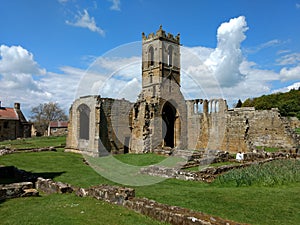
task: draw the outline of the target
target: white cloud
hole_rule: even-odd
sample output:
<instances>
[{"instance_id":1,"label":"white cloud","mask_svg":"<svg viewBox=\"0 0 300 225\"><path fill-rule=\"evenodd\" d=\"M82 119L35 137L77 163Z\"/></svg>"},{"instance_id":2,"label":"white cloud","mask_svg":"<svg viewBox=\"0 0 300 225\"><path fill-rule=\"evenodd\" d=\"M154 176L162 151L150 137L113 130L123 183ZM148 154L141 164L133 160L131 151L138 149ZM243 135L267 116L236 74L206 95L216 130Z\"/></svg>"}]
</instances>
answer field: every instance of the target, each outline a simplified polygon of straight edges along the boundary
<instances>
[{"instance_id":1,"label":"white cloud","mask_svg":"<svg viewBox=\"0 0 300 225\"><path fill-rule=\"evenodd\" d=\"M298 66L290 68L286 68L286 67L281 69L280 72L280 74L282 81L296 80L300 80L300 65L298 65Z\"/></svg>"},{"instance_id":2,"label":"white cloud","mask_svg":"<svg viewBox=\"0 0 300 225\"><path fill-rule=\"evenodd\" d=\"M1 45L0 48L0 73L3 74L8 74L12 73L16 74L18 73L29 74L33 74L38 75L45 74L45 69L41 69L38 64L38 63L34 61L32 53L29 52L25 49L20 46L13 46L9 47L5 45Z\"/></svg>"},{"instance_id":3,"label":"white cloud","mask_svg":"<svg viewBox=\"0 0 300 225\"><path fill-rule=\"evenodd\" d=\"M90 17L90 16L87 10L83 10L83 13L79 12L78 13L75 17L75 22L71 22L67 20L66 23L67 24L72 26L86 28L93 32L99 33L101 36L105 36L105 31L96 24L95 19L94 17Z\"/></svg>"},{"instance_id":4,"label":"white cloud","mask_svg":"<svg viewBox=\"0 0 300 225\"><path fill-rule=\"evenodd\" d=\"M283 56L279 59L277 61L279 65L293 65L299 63L300 63L300 53L290 53L292 54L288 54Z\"/></svg>"},{"instance_id":5,"label":"white cloud","mask_svg":"<svg viewBox=\"0 0 300 225\"><path fill-rule=\"evenodd\" d=\"M111 10L120 11L121 10L120 6L121 4L120 0L107 0L111 2L112 2L112 6L110 8Z\"/></svg>"},{"instance_id":6,"label":"white cloud","mask_svg":"<svg viewBox=\"0 0 300 225\"><path fill-rule=\"evenodd\" d=\"M244 79L244 75L240 73L239 67L243 60L242 52L240 48L241 42L246 38L245 33L248 29L245 17L241 16L240 17L232 19L228 22L223 23L218 29L217 34L217 38L218 42L217 47L210 55L208 59L204 62L207 67L212 71L214 76L216 76L220 83L221 87L228 87L236 85Z\"/></svg>"},{"instance_id":7,"label":"white cloud","mask_svg":"<svg viewBox=\"0 0 300 225\"><path fill-rule=\"evenodd\" d=\"M285 87L278 89L272 91L272 93L276 93L280 92L282 93L287 92L293 89L297 89L300 88L300 82L295 82L297 83L293 83L293 84L286 87Z\"/></svg>"},{"instance_id":8,"label":"white cloud","mask_svg":"<svg viewBox=\"0 0 300 225\"><path fill-rule=\"evenodd\" d=\"M300 9L300 3L296 3L296 8L299 9Z\"/></svg>"}]
</instances>

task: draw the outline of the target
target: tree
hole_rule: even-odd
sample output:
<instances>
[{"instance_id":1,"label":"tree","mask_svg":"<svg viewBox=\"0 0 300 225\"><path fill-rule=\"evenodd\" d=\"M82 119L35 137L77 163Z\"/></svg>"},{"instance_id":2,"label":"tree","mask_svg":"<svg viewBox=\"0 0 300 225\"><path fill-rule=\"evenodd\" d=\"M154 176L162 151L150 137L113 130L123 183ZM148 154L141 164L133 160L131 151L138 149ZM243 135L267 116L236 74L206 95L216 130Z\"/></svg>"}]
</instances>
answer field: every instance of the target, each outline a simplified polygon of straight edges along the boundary
<instances>
[{"instance_id":1,"label":"tree","mask_svg":"<svg viewBox=\"0 0 300 225\"><path fill-rule=\"evenodd\" d=\"M37 135L43 135L47 129L50 121L64 121L68 120L68 118L64 111L64 110L59 107L58 103L50 102L48 103L40 104L37 106L32 108L31 110L31 114L30 118L34 124L34 125L37 130Z\"/></svg>"},{"instance_id":2,"label":"tree","mask_svg":"<svg viewBox=\"0 0 300 225\"><path fill-rule=\"evenodd\" d=\"M236 108L241 108L243 103L241 103L243 102L239 99L235 107Z\"/></svg>"}]
</instances>

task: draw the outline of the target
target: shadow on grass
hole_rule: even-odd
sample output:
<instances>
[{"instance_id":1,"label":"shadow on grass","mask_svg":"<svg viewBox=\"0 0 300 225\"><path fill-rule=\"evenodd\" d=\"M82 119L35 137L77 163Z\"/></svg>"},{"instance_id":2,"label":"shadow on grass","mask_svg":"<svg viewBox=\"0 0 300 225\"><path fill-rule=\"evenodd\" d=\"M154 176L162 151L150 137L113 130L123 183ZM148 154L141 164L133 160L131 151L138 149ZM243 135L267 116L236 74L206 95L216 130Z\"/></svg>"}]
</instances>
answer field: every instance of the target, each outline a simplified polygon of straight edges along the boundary
<instances>
[{"instance_id":1,"label":"shadow on grass","mask_svg":"<svg viewBox=\"0 0 300 225\"><path fill-rule=\"evenodd\" d=\"M41 177L45 179L52 179L52 180L56 177L60 176L66 172L45 172L35 173L24 171L21 172L23 173L18 174L13 171L9 172L7 170L5 174L0 174L0 186L2 185L6 185L15 183L26 182L32 182L34 187L35 187L35 182L36 182L38 177ZM6 201L8 199L2 199L1 186L0 188L0 205Z\"/></svg>"},{"instance_id":2,"label":"shadow on grass","mask_svg":"<svg viewBox=\"0 0 300 225\"><path fill-rule=\"evenodd\" d=\"M37 178L40 177L47 179L53 179L56 177L60 176L65 173L67 173L65 171L59 172L38 172L26 171L18 168L14 166L1 166L0 169L0 184L7 184L27 181L36 182Z\"/></svg>"}]
</instances>

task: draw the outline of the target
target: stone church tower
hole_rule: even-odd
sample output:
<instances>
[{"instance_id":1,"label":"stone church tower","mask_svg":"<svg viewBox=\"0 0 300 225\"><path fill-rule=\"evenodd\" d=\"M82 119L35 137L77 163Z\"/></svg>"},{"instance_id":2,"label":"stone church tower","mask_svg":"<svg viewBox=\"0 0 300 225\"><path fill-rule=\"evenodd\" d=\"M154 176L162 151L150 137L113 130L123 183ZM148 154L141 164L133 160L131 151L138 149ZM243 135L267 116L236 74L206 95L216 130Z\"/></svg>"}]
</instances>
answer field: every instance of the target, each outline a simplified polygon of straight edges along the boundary
<instances>
[{"instance_id":1,"label":"stone church tower","mask_svg":"<svg viewBox=\"0 0 300 225\"><path fill-rule=\"evenodd\" d=\"M142 90L137 101L134 105L132 123L132 134L131 138L130 151L136 153L141 153L150 152L156 148L186 148L187 142L187 110L185 101L180 89L180 38L179 33L176 37L169 33L167 35L160 25L159 29L155 34L151 33L147 37L143 32L142 36L143 40L142 45Z\"/></svg>"}]
</instances>

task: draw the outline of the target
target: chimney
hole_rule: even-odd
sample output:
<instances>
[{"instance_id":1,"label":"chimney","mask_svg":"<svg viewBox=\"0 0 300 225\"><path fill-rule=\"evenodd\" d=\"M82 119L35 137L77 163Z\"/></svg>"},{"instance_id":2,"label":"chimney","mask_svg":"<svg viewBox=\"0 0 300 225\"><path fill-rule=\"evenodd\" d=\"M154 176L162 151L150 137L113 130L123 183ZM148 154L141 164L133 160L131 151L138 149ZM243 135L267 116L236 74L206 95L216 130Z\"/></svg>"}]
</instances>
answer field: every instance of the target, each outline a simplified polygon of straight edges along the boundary
<instances>
[{"instance_id":1,"label":"chimney","mask_svg":"<svg viewBox=\"0 0 300 225\"><path fill-rule=\"evenodd\" d=\"M14 108L18 110L20 110L20 103L14 103Z\"/></svg>"}]
</instances>

